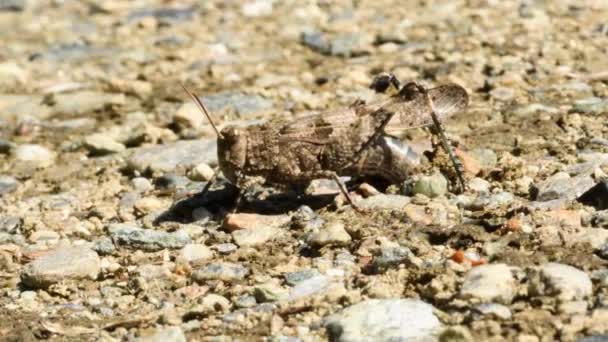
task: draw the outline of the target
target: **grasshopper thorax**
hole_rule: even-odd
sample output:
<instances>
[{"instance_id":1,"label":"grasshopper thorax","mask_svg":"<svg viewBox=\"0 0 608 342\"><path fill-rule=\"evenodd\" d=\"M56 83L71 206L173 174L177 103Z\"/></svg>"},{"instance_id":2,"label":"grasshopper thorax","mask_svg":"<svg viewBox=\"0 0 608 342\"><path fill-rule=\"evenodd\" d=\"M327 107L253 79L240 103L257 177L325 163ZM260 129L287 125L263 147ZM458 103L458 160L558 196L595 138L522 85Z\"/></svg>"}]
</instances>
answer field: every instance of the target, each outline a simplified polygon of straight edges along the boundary
<instances>
[{"instance_id":1,"label":"grasshopper thorax","mask_svg":"<svg viewBox=\"0 0 608 342\"><path fill-rule=\"evenodd\" d=\"M231 183L236 184L238 176L244 169L247 159L247 149L248 141L246 132L243 130L233 126L228 126L221 130L221 133L217 140L218 152L218 160L220 168L223 174Z\"/></svg>"}]
</instances>

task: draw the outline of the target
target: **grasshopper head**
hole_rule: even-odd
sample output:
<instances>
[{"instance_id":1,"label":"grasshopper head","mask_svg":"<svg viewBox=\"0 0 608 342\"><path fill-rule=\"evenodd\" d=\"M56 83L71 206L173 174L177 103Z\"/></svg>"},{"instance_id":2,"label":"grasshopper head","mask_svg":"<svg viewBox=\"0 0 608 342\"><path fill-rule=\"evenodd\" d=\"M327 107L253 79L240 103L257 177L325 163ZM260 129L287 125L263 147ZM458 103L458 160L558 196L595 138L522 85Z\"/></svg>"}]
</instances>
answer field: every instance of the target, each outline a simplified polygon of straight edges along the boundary
<instances>
[{"instance_id":1,"label":"grasshopper head","mask_svg":"<svg viewBox=\"0 0 608 342\"><path fill-rule=\"evenodd\" d=\"M220 136L218 138L218 159L220 168L223 174L231 183L236 184L237 179L237 175L241 173L245 167L247 154L247 135L243 130L233 126L229 126L222 129Z\"/></svg>"}]
</instances>

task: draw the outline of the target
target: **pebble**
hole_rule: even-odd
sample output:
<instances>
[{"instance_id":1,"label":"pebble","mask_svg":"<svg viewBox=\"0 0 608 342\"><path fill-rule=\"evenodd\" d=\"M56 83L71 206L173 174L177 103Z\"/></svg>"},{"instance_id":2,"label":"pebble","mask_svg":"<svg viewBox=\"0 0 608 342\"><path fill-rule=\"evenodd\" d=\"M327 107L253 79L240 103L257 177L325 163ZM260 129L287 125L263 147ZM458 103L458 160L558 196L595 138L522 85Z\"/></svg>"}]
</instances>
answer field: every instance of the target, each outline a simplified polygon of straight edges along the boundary
<instances>
[{"instance_id":1,"label":"pebble","mask_svg":"<svg viewBox=\"0 0 608 342\"><path fill-rule=\"evenodd\" d=\"M57 249L46 255L40 257L25 266L21 274L21 279L26 286L33 288L45 288L53 284L66 280L71 280L88 279L95 280L100 272L100 259L94 251L84 246L76 246L72 247L65 247Z\"/></svg>"},{"instance_id":2,"label":"pebble","mask_svg":"<svg viewBox=\"0 0 608 342\"><path fill-rule=\"evenodd\" d=\"M32 243L39 244L49 245L53 245L58 243L61 236L57 232L50 230L38 230L29 235L29 239Z\"/></svg>"},{"instance_id":3,"label":"pebble","mask_svg":"<svg viewBox=\"0 0 608 342\"><path fill-rule=\"evenodd\" d=\"M238 248L238 246L234 244L230 243L221 243L223 244L218 244L213 246L213 248L217 250L219 254L229 254L237 250Z\"/></svg>"},{"instance_id":4,"label":"pebble","mask_svg":"<svg viewBox=\"0 0 608 342\"><path fill-rule=\"evenodd\" d=\"M69 93L63 93L51 94L48 102L53 104L51 111L53 116L82 116L88 113L101 110L109 106L120 106L126 104L126 98L124 94L113 94L86 90Z\"/></svg>"},{"instance_id":5,"label":"pebble","mask_svg":"<svg viewBox=\"0 0 608 342\"><path fill-rule=\"evenodd\" d=\"M178 141L173 143L149 147L143 147L135 149L128 160L128 166L132 169L143 173L148 170L159 173L179 173L183 174L188 170L203 162L209 164L217 164L217 145L215 139L198 140Z\"/></svg>"},{"instance_id":6,"label":"pebble","mask_svg":"<svg viewBox=\"0 0 608 342\"><path fill-rule=\"evenodd\" d=\"M243 4L241 8L242 14L246 17L256 17L267 16L271 15L273 10L273 6L272 1L266 0L255 0L253 1L249 1Z\"/></svg>"},{"instance_id":7,"label":"pebble","mask_svg":"<svg viewBox=\"0 0 608 342\"><path fill-rule=\"evenodd\" d=\"M475 310L484 316L489 316L492 318L497 318L503 320L507 320L511 319L512 315L511 310L507 306L495 303L483 303L474 307Z\"/></svg>"},{"instance_id":8,"label":"pebble","mask_svg":"<svg viewBox=\"0 0 608 342\"><path fill-rule=\"evenodd\" d=\"M316 269L304 269L306 270L301 270L292 272L288 272L283 275L285 279L286 284L291 285L289 286L294 286L303 281L311 278L317 276L321 275L320 274Z\"/></svg>"},{"instance_id":9,"label":"pebble","mask_svg":"<svg viewBox=\"0 0 608 342\"><path fill-rule=\"evenodd\" d=\"M233 239L236 244L241 247L250 247L262 245L265 243L274 239L282 234L282 230L272 227L262 227L254 229L242 229L236 230L231 233Z\"/></svg>"},{"instance_id":10,"label":"pebble","mask_svg":"<svg viewBox=\"0 0 608 342\"><path fill-rule=\"evenodd\" d=\"M171 233L167 232L144 229L128 224L115 223L109 225L107 229L110 236L116 244L130 248L137 249L141 249L147 251L158 251L164 249L178 249L183 247L192 241L186 233L179 231Z\"/></svg>"},{"instance_id":11,"label":"pebble","mask_svg":"<svg viewBox=\"0 0 608 342\"><path fill-rule=\"evenodd\" d=\"M212 263L204 266L193 272L192 279L198 282L204 282L208 280L220 280L228 282L238 281L244 279L249 272L249 269L239 264L224 262L220 263Z\"/></svg>"},{"instance_id":12,"label":"pebble","mask_svg":"<svg viewBox=\"0 0 608 342\"><path fill-rule=\"evenodd\" d=\"M603 99L595 97L591 97L583 99L574 101L573 108L574 111L577 112L591 114L599 114L608 112L608 99Z\"/></svg>"},{"instance_id":13,"label":"pebble","mask_svg":"<svg viewBox=\"0 0 608 342\"><path fill-rule=\"evenodd\" d=\"M139 342L187 342L186 336L180 327L173 326L169 327L165 327L157 329L153 335L149 336L141 337L134 339L134 341Z\"/></svg>"},{"instance_id":14,"label":"pebble","mask_svg":"<svg viewBox=\"0 0 608 342\"><path fill-rule=\"evenodd\" d=\"M589 297L592 293L592 283L590 277L584 272L574 267L568 265L557 263L546 263L540 270L540 278L541 284L534 284L537 288L535 292L545 296L550 296L558 299L564 302L569 301L581 300Z\"/></svg>"},{"instance_id":15,"label":"pebble","mask_svg":"<svg viewBox=\"0 0 608 342\"><path fill-rule=\"evenodd\" d=\"M248 230L255 230L267 227L280 227L285 225L291 221L291 218L287 215L264 215L244 213L234 213L226 216L223 222L223 227L229 231Z\"/></svg>"},{"instance_id":16,"label":"pebble","mask_svg":"<svg viewBox=\"0 0 608 342\"><path fill-rule=\"evenodd\" d=\"M254 286L253 293L257 303L272 302L283 300L288 297L288 291L280 286L271 282L266 283Z\"/></svg>"},{"instance_id":17,"label":"pebble","mask_svg":"<svg viewBox=\"0 0 608 342\"><path fill-rule=\"evenodd\" d=\"M321 293L328 290L328 289L332 284L332 280L329 276L323 275L317 275L301 281L299 282L290 289L288 299L290 301L294 301L302 298Z\"/></svg>"},{"instance_id":18,"label":"pebble","mask_svg":"<svg viewBox=\"0 0 608 342\"><path fill-rule=\"evenodd\" d=\"M22 224L22 221L20 217L11 215L2 215L4 216L0 216L0 232L6 232L12 234L18 234Z\"/></svg>"},{"instance_id":19,"label":"pebble","mask_svg":"<svg viewBox=\"0 0 608 342\"><path fill-rule=\"evenodd\" d=\"M498 87L496 88L491 90L490 92L490 96L495 99L501 101L505 102L510 101L516 96L514 88Z\"/></svg>"},{"instance_id":20,"label":"pebble","mask_svg":"<svg viewBox=\"0 0 608 342\"><path fill-rule=\"evenodd\" d=\"M29 0L0 0L0 11L22 11L27 7L28 1Z\"/></svg>"},{"instance_id":21,"label":"pebble","mask_svg":"<svg viewBox=\"0 0 608 342\"><path fill-rule=\"evenodd\" d=\"M475 192L480 193L489 193L491 184L487 181L481 178L477 177L474 178L468 181L467 185L469 189Z\"/></svg>"},{"instance_id":22,"label":"pebble","mask_svg":"<svg viewBox=\"0 0 608 342\"><path fill-rule=\"evenodd\" d=\"M328 245L339 246L344 246L351 242L351 237L345 229L344 223L340 222L331 222L326 224L324 228L319 229L318 231L314 232L310 235L308 239L308 243L312 246L316 248L320 248Z\"/></svg>"},{"instance_id":23,"label":"pebble","mask_svg":"<svg viewBox=\"0 0 608 342\"><path fill-rule=\"evenodd\" d=\"M19 182L14 178L10 176L4 175L0 175L0 196L10 193L16 190L19 184Z\"/></svg>"},{"instance_id":24,"label":"pebble","mask_svg":"<svg viewBox=\"0 0 608 342\"><path fill-rule=\"evenodd\" d=\"M186 244L180 251L180 256L189 262L198 261L208 260L213 258L213 253L210 248L202 244Z\"/></svg>"},{"instance_id":25,"label":"pebble","mask_svg":"<svg viewBox=\"0 0 608 342\"><path fill-rule=\"evenodd\" d=\"M90 135L86 136L84 140L84 145L92 154L99 155L104 155L114 153L118 153L126 150L126 147L122 144L113 140L110 136L100 133Z\"/></svg>"},{"instance_id":26,"label":"pebble","mask_svg":"<svg viewBox=\"0 0 608 342\"><path fill-rule=\"evenodd\" d=\"M138 192L144 192L152 190L154 188L152 184L147 178L143 177L136 177L131 180L131 181L135 190ZM135 202L133 202L134 206Z\"/></svg>"},{"instance_id":27,"label":"pebble","mask_svg":"<svg viewBox=\"0 0 608 342\"><path fill-rule=\"evenodd\" d=\"M377 255L375 255L370 265L373 272L376 273L380 273L384 272L390 268L397 266L404 263L411 265L413 264L420 266L420 262L417 262L416 258L409 248L400 246L395 247L383 248L379 250Z\"/></svg>"},{"instance_id":28,"label":"pebble","mask_svg":"<svg viewBox=\"0 0 608 342\"><path fill-rule=\"evenodd\" d=\"M236 92L222 92L215 94L206 96L202 99L205 105L210 112L220 115L232 111L240 117L254 114L270 110L274 107L273 101L259 95L252 95Z\"/></svg>"},{"instance_id":29,"label":"pebble","mask_svg":"<svg viewBox=\"0 0 608 342\"><path fill-rule=\"evenodd\" d=\"M200 163L190 170L189 174L189 178L195 181L207 181L211 180L215 173L215 171L208 164L204 163Z\"/></svg>"},{"instance_id":30,"label":"pebble","mask_svg":"<svg viewBox=\"0 0 608 342\"><path fill-rule=\"evenodd\" d=\"M100 255L104 256L105 255L109 255L113 253L116 249L111 239L106 237L104 237L95 241L92 247L92 249Z\"/></svg>"},{"instance_id":31,"label":"pebble","mask_svg":"<svg viewBox=\"0 0 608 342\"><path fill-rule=\"evenodd\" d=\"M580 196L594 186L595 182L589 175L583 174L574 177L570 177L570 175L564 172L558 172L537 185L538 191L537 200L542 201L547 201L557 199L563 199L572 200Z\"/></svg>"},{"instance_id":32,"label":"pebble","mask_svg":"<svg viewBox=\"0 0 608 342\"><path fill-rule=\"evenodd\" d=\"M28 162L33 164L39 167L46 167L52 165L54 161L56 156L55 152L52 151L43 146L34 144L24 144L16 147L13 151L14 156L16 160L24 162Z\"/></svg>"},{"instance_id":33,"label":"pebble","mask_svg":"<svg viewBox=\"0 0 608 342\"><path fill-rule=\"evenodd\" d=\"M447 193L447 189L448 183L446 178L440 173L434 173L433 175L421 177L414 185L412 190L414 194L421 194L426 196L432 198L445 195Z\"/></svg>"},{"instance_id":34,"label":"pebble","mask_svg":"<svg viewBox=\"0 0 608 342\"><path fill-rule=\"evenodd\" d=\"M331 341L349 342L362 341L419 341L434 340L435 335L441 327L441 323L435 315L433 306L419 300L411 299L370 299L346 308L341 312L333 315L325 319L325 326Z\"/></svg>"},{"instance_id":35,"label":"pebble","mask_svg":"<svg viewBox=\"0 0 608 342\"><path fill-rule=\"evenodd\" d=\"M380 194L378 195L372 196L356 202L358 206L365 209L375 209L398 210L403 210L404 207L411 202L411 198L406 196L389 194Z\"/></svg>"},{"instance_id":36,"label":"pebble","mask_svg":"<svg viewBox=\"0 0 608 342\"><path fill-rule=\"evenodd\" d=\"M490 264L478 266L472 269L468 272L460 290L460 296L465 299L472 299L484 302L492 302L494 301L505 304L509 304L512 300L516 293L516 281L512 273L512 268L505 264Z\"/></svg>"},{"instance_id":37,"label":"pebble","mask_svg":"<svg viewBox=\"0 0 608 342\"><path fill-rule=\"evenodd\" d=\"M302 33L301 37L301 41L303 45L307 46L313 50L324 54L328 54L330 49L329 44L326 40L322 33L316 31L312 32L306 32Z\"/></svg>"}]
</instances>

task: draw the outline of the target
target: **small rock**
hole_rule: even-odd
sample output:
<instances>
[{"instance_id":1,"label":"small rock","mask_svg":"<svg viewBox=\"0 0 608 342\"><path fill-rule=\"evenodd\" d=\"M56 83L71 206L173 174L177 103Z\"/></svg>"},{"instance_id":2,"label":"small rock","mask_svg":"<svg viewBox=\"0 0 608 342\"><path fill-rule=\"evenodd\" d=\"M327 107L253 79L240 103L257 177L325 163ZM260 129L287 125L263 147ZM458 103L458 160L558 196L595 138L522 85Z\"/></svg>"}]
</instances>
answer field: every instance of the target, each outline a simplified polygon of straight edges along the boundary
<instances>
[{"instance_id":1,"label":"small rock","mask_svg":"<svg viewBox=\"0 0 608 342\"><path fill-rule=\"evenodd\" d=\"M16 190L18 186L18 181L14 178L10 176L2 175L0 175L0 196L7 194Z\"/></svg>"},{"instance_id":2,"label":"small rock","mask_svg":"<svg viewBox=\"0 0 608 342\"><path fill-rule=\"evenodd\" d=\"M201 308L203 312L208 313L222 312L223 313L230 311L230 301L226 298L220 295L214 294L207 294L201 301Z\"/></svg>"},{"instance_id":3,"label":"small rock","mask_svg":"<svg viewBox=\"0 0 608 342\"><path fill-rule=\"evenodd\" d=\"M279 301L287 298L288 294L288 291L275 284L270 282L270 283L261 284L254 287L254 294L255 298L258 303L270 302Z\"/></svg>"},{"instance_id":4,"label":"small rock","mask_svg":"<svg viewBox=\"0 0 608 342\"><path fill-rule=\"evenodd\" d=\"M129 23L135 22L139 23L144 22L146 18L155 18L160 24L171 25L191 20L195 12L195 6L184 8L173 8L169 7L153 8L146 7L139 9L137 9L129 13L126 19Z\"/></svg>"},{"instance_id":5,"label":"small rock","mask_svg":"<svg viewBox=\"0 0 608 342\"><path fill-rule=\"evenodd\" d=\"M153 185L151 183L147 178L141 177L136 177L131 180L131 181L136 191L140 192L144 192L149 191L153 189ZM134 202L133 205L135 204Z\"/></svg>"},{"instance_id":6,"label":"small rock","mask_svg":"<svg viewBox=\"0 0 608 342\"><path fill-rule=\"evenodd\" d=\"M195 103L190 101L181 105L179 109L175 113L173 119L176 125L183 128L192 128L196 129L204 125L206 121L205 116L200 111Z\"/></svg>"},{"instance_id":7,"label":"small rock","mask_svg":"<svg viewBox=\"0 0 608 342\"><path fill-rule=\"evenodd\" d=\"M571 178L568 173L562 172L558 172L548 178L537 186L538 190L537 200L542 201L547 201L557 199L563 199L572 200L580 196L594 186L594 181L588 174L582 174Z\"/></svg>"},{"instance_id":8,"label":"small rock","mask_svg":"<svg viewBox=\"0 0 608 342\"><path fill-rule=\"evenodd\" d=\"M115 250L115 246L110 238L104 237L94 242L92 249L98 253L100 255L108 255L112 254Z\"/></svg>"},{"instance_id":9,"label":"small rock","mask_svg":"<svg viewBox=\"0 0 608 342\"><path fill-rule=\"evenodd\" d=\"M58 93L49 95L47 102L53 105L52 110L52 115L57 116L82 116L88 113L104 109L108 106L120 106L126 104L126 98L124 94L112 94L87 90L68 93Z\"/></svg>"},{"instance_id":10,"label":"small rock","mask_svg":"<svg viewBox=\"0 0 608 342\"><path fill-rule=\"evenodd\" d=\"M506 102L512 100L515 96L515 90L511 88L502 87L498 87L490 91L490 96L495 99L501 101Z\"/></svg>"},{"instance_id":11,"label":"small rock","mask_svg":"<svg viewBox=\"0 0 608 342\"><path fill-rule=\"evenodd\" d=\"M0 0L0 11L23 11L27 5L28 1L26 0Z\"/></svg>"},{"instance_id":12,"label":"small rock","mask_svg":"<svg viewBox=\"0 0 608 342\"><path fill-rule=\"evenodd\" d=\"M579 244L587 244L595 250L599 249L608 242L608 229L598 228L583 228L576 233L567 235L566 242L568 246ZM580 226L580 222L576 225L574 227Z\"/></svg>"},{"instance_id":13,"label":"small rock","mask_svg":"<svg viewBox=\"0 0 608 342\"><path fill-rule=\"evenodd\" d=\"M347 57L351 57L355 54L360 53L359 48L361 38L359 34L354 33L348 34L340 35L336 37L329 42L329 54L333 56Z\"/></svg>"},{"instance_id":14,"label":"small rock","mask_svg":"<svg viewBox=\"0 0 608 342\"><path fill-rule=\"evenodd\" d=\"M234 213L226 216L223 223L223 227L229 231L246 230L254 230L266 227L280 227L285 225L291 221L291 218L287 215L265 215L242 213Z\"/></svg>"},{"instance_id":15,"label":"small rock","mask_svg":"<svg viewBox=\"0 0 608 342\"><path fill-rule=\"evenodd\" d=\"M273 11L273 6L272 1L264 0L255 0L253 1L249 1L241 6L241 11L245 17L258 17L271 15Z\"/></svg>"},{"instance_id":16,"label":"small rock","mask_svg":"<svg viewBox=\"0 0 608 342\"><path fill-rule=\"evenodd\" d=\"M466 151L457 148L454 149L454 153L460 160L462 164L464 171L469 174L473 175L477 175L481 172L482 168L480 163L473 155Z\"/></svg>"},{"instance_id":17,"label":"small rock","mask_svg":"<svg viewBox=\"0 0 608 342\"><path fill-rule=\"evenodd\" d=\"M22 222L21 218L17 216L7 215L5 216L0 216L0 232L6 232L12 234L18 234L22 224Z\"/></svg>"},{"instance_id":18,"label":"small rock","mask_svg":"<svg viewBox=\"0 0 608 342\"><path fill-rule=\"evenodd\" d=\"M414 185L412 190L414 194L422 194L430 198L446 195L448 183L445 177L440 173L435 173L430 176L424 176L419 179Z\"/></svg>"},{"instance_id":19,"label":"small rock","mask_svg":"<svg viewBox=\"0 0 608 342\"><path fill-rule=\"evenodd\" d=\"M340 246L344 246L348 244L351 240L350 235L346 231L343 222L330 222L323 228L318 231L311 234L308 240L309 244L314 247L319 248L329 245Z\"/></svg>"},{"instance_id":20,"label":"small rock","mask_svg":"<svg viewBox=\"0 0 608 342\"><path fill-rule=\"evenodd\" d=\"M287 284L291 286L294 286L303 281L311 278L317 276L321 275L320 274L316 269L304 269L306 270L302 270L293 272L288 272L283 275Z\"/></svg>"},{"instance_id":21,"label":"small rock","mask_svg":"<svg viewBox=\"0 0 608 342\"><path fill-rule=\"evenodd\" d=\"M369 265L374 273L380 273L384 272L390 268L396 266L400 264L405 263L411 264L411 261L416 259L415 255L411 252L410 248L400 246L396 247L383 248L379 250L377 255L375 255L371 264ZM420 265L415 261L414 264Z\"/></svg>"},{"instance_id":22,"label":"small rock","mask_svg":"<svg viewBox=\"0 0 608 342\"><path fill-rule=\"evenodd\" d=\"M172 173L181 172L182 174L187 170L201 163L213 164L217 164L217 145L215 139L198 140L180 141L169 144L135 149L128 161L128 166L132 169L141 172L148 170L160 173Z\"/></svg>"},{"instance_id":23,"label":"small rock","mask_svg":"<svg viewBox=\"0 0 608 342\"><path fill-rule=\"evenodd\" d=\"M151 213L161 210L165 207L164 203L157 197L142 197L144 198L137 199L134 204L134 208L140 213L145 215Z\"/></svg>"},{"instance_id":24,"label":"small rock","mask_svg":"<svg viewBox=\"0 0 608 342\"><path fill-rule=\"evenodd\" d=\"M236 281L244 279L249 272L249 269L239 264L223 262L225 263L211 263L193 272L192 279L198 282L204 282L208 280L220 280L228 282Z\"/></svg>"},{"instance_id":25,"label":"small rock","mask_svg":"<svg viewBox=\"0 0 608 342\"><path fill-rule=\"evenodd\" d=\"M325 326L331 341L351 342L366 340L373 341L421 341L432 340L442 325L433 312L433 306L419 300L409 299L388 299L382 300L372 299L350 306L339 313L328 317L325 321Z\"/></svg>"},{"instance_id":26,"label":"small rock","mask_svg":"<svg viewBox=\"0 0 608 342\"><path fill-rule=\"evenodd\" d=\"M592 114L600 114L608 112L608 99L602 99L595 97L592 97L575 101L574 100L573 110L576 112Z\"/></svg>"},{"instance_id":27,"label":"small rock","mask_svg":"<svg viewBox=\"0 0 608 342\"><path fill-rule=\"evenodd\" d=\"M229 254L233 252L238 249L238 246L234 244L230 243L224 243L213 246L220 254Z\"/></svg>"},{"instance_id":28,"label":"small rock","mask_svg":"<svg viewBox=\"0 0 608 342\"><path fill-rule=\"evenodd\" d=\"M136 249L140 249L148 251L156 251L164 249L176 249L181 248L192 241L186 233L179 231L171 233L140 228L133 225L116 223L109 225L107 229L111 237L116 244Z\"/></svg>"},{"instance_id":29,"label":"small rock","mask_svg":"<svg viewBox=\"0 0 608 342\"><path fill-rule=\"evenodd\" d=\"M274 107L273 101L258 95L251 95L235 92L223 92L203 97L203 101L210 112L220 115L228 111L233 111L240 117L249 115L270 110Z\"/></svg>"},{"instance_id":30,"label":"small rock","mask_svg":"<svg viewBox=\"0 0 608 342\"><path fill-rule=\"evenodd\" d=\"M356 204L362 208L369 209L377 209L398 210L402 210L406 205L410 203L411 199L410 197L400 195L384 194L380 194L378 195L372 196L359 201Z\"/></svg>"},{"instance_id":31,"label":"small rock","mask_svg":"<svg viewBox=\"0 0 608 342\"><path fill-rule=\"evenodd\" d=\"M233 299L235 306L239 308L250 308L256 306L257 304L256 300L254 296L247 295L243 295Z\"/></svg>"},{"instance_id":32,"label":"small rock","mask_svg":"<svg viewBox=\"0 0 608 342\"><path fill-rule=\"evenodd\" d=\"M483 303L475 306L475 310L484 316L489 316L492 318L496 318L500 319L505 320L511 319L512 315L511 310L507 306L495 303Z\"/></svg>"},{"instance_id":33,"label":"small rock","mask_svg":"<svg viewBox=\"0 0 608 342\"><path fill-rule=\"evenodd\" d=\"M187 262L200 261L207 260L213 258L213 252L206 246L202 244L188 244L180 250L180 256L184 258Z\"/></svg>"},{"instance_id":34,"label":"small rock","mask_svg":"<svg viewBox=\"0 0 608 342\"><path fill-rule=\"evenodd\" d=\"M460 297L467 299L475 299L484 302L490 302L495 301L506 304L510 303L516 292L516 281L513 276L511 268L505 264L491 264L487 265L482 265L474 268L469 271L460 290Z\"/></svg>"},{"instance_id":35,"label":"small rock","mask_svg":"<svg viewBox=\"0 0 608 342\"><path fill-rule=\"evenodd\" d=\"M565 302L566 301L580 300L589 297L592 293L592 284L589 276L584 272L574 267L568 265L556 263L547 263L540 269L540 283L532 282L531 286L534 287L532 292L546 296L551 296Z\"/></svg>"},{"instance_id":36,"label":"small rock","mask_svg":"<svg viewBox=\"0 0 608 342\"><path fill-rule=\"evenodd\" d=\"M316 51L324 54L328 54L330 49L329 44L326 40L324 36L319 32L304 32L301 36L301 40L302 44Z\"/></svg>"},{"instance_id":37,"label":"small rock","mask_svg":"<svg viewBox=\"0 0 608 342\"><path fill-rule=\"evenodd\" d=\"M39 258L26 265L21 275L21 278L25 285L34 288L44 288L64 280L96 279L101 269L99 256L92 250L82 246L60 248Z\"/></svg>"},{"instance_id":38,"label":"small rock","mask_svg":"<svg viewBox=\"0 0 608 342\"><path fill-rule=\"evenodd\" d=\"M184 333L180 327L173 326L171 327L164 327L156 330L156 331L153 335L134 339L134 341L141 342L187 342L187 340Z\"/></svg>"},{"instance_id":39,"label":"small rock","mask_svg":"<svg viewBox=\"0 0 608 342\"><path fill-rule=\"evenodd\" d=\"M53 162L56 156L54 152L40 145L30 144L24 144L20 145L13 150L14 157L19 161L31 163L39 167L45 167L50 166Z\"/></svg>"},{"instance_id":40,"label":"small rock","mask_svg":"<svg viewBox=\"0 0 608 342\"><path fill-rule=\"evenodd\" d=\"M493 169L497 165L498 159L496 154L493 150L484 148L479 148L468 151L471 156L473 158L478 162L480 167L487 170Z\"/></svg>"},{"instance_id":41,"label":"small rock","mask_svg":"<svg viewBox=\"0 0 608 342\"><path fill-rule=\"evenodd\" d=\"M302 298L320 293L329 289L332 284L331 278L327 276L323 275L317 275L299 282L289 290L289 295L288 300L293 301Z\"/></svg>"},{"instance_id":42,"label":"small rock","mask_svg":"<svg viewBox=\"0 0 608 342\"><path fill-rule=\"evenodd\" d=\"M473 191L480 193L489 193L490 187L491 186L489 182L481 178L476 177L468 181L468 188Z\"/></svg>"},{"instance_id":43,"label":"small rock","mask_svg":"<svg viewBox=\"0 0 608 342\"><path fill-rule=\"evenodd\" d=\"M118 153L126 150L126 147L122 144L113 140L112 138L104 134L100 133L96 133L85 137L84 142L84 146L93 154L98 155L102 155L114 153Z\"/></svg>"},{"instance_id":44,"label":"small rock","mask_svg":"<svg viewBox=\"0 0 608 342\"><path fill-rule=\"evenodd\" d=\"M214 176L215 172L208 164L204 163L200 163L190 170L189 177L191 179L195 181L209 181Z\"/></svg>"},{"instance_id":45,"label":"small rock","mask_svg":"<svg viewBox=\"0 0 608 342\"><path fill-rule=\"evenodd\" d=\"M38 230L34 232L29 236L29 240L33 243L38 244L53 245L57 243L59 241L60 237L59 233L56 232L51 230Z\"/></svg>"},{"instance_id":46,"label":"small rock","mask_svg":"<svg viewBox=\"0 0 608 342\"><path fill-rule=\"evenodd\" d=\"M247 247L258 246L263 244L279 236L282 232L280 229L272 227L262 227L254 229L242 229L236 230L232 232L232 236L236 244L241 247Z\"/></svg>"}]
</instances>

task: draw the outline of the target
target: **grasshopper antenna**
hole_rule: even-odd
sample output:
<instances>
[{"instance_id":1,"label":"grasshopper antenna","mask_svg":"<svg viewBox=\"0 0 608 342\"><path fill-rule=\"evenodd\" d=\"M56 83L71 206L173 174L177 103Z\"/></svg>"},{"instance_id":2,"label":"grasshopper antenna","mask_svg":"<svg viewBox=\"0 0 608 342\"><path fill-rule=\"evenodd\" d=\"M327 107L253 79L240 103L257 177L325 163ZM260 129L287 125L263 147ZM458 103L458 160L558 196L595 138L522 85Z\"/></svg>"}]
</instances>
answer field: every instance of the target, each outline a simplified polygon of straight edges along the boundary
<instances>
[{"instance_id":1,"label":"grasshopper antenna","mask_svg":"<svg viewBox=\"0 0 608 342\"><path fill-rule=\"evenodd\" d=\"M180 84L184 90L197 105L199 109L200 110L204 113L210 124L217 135L219 139L223 138L222 134L214 123L209 113L201 100L191 92L187 89L183 83L180 83Z\"/></svg>"}]
</instances>

